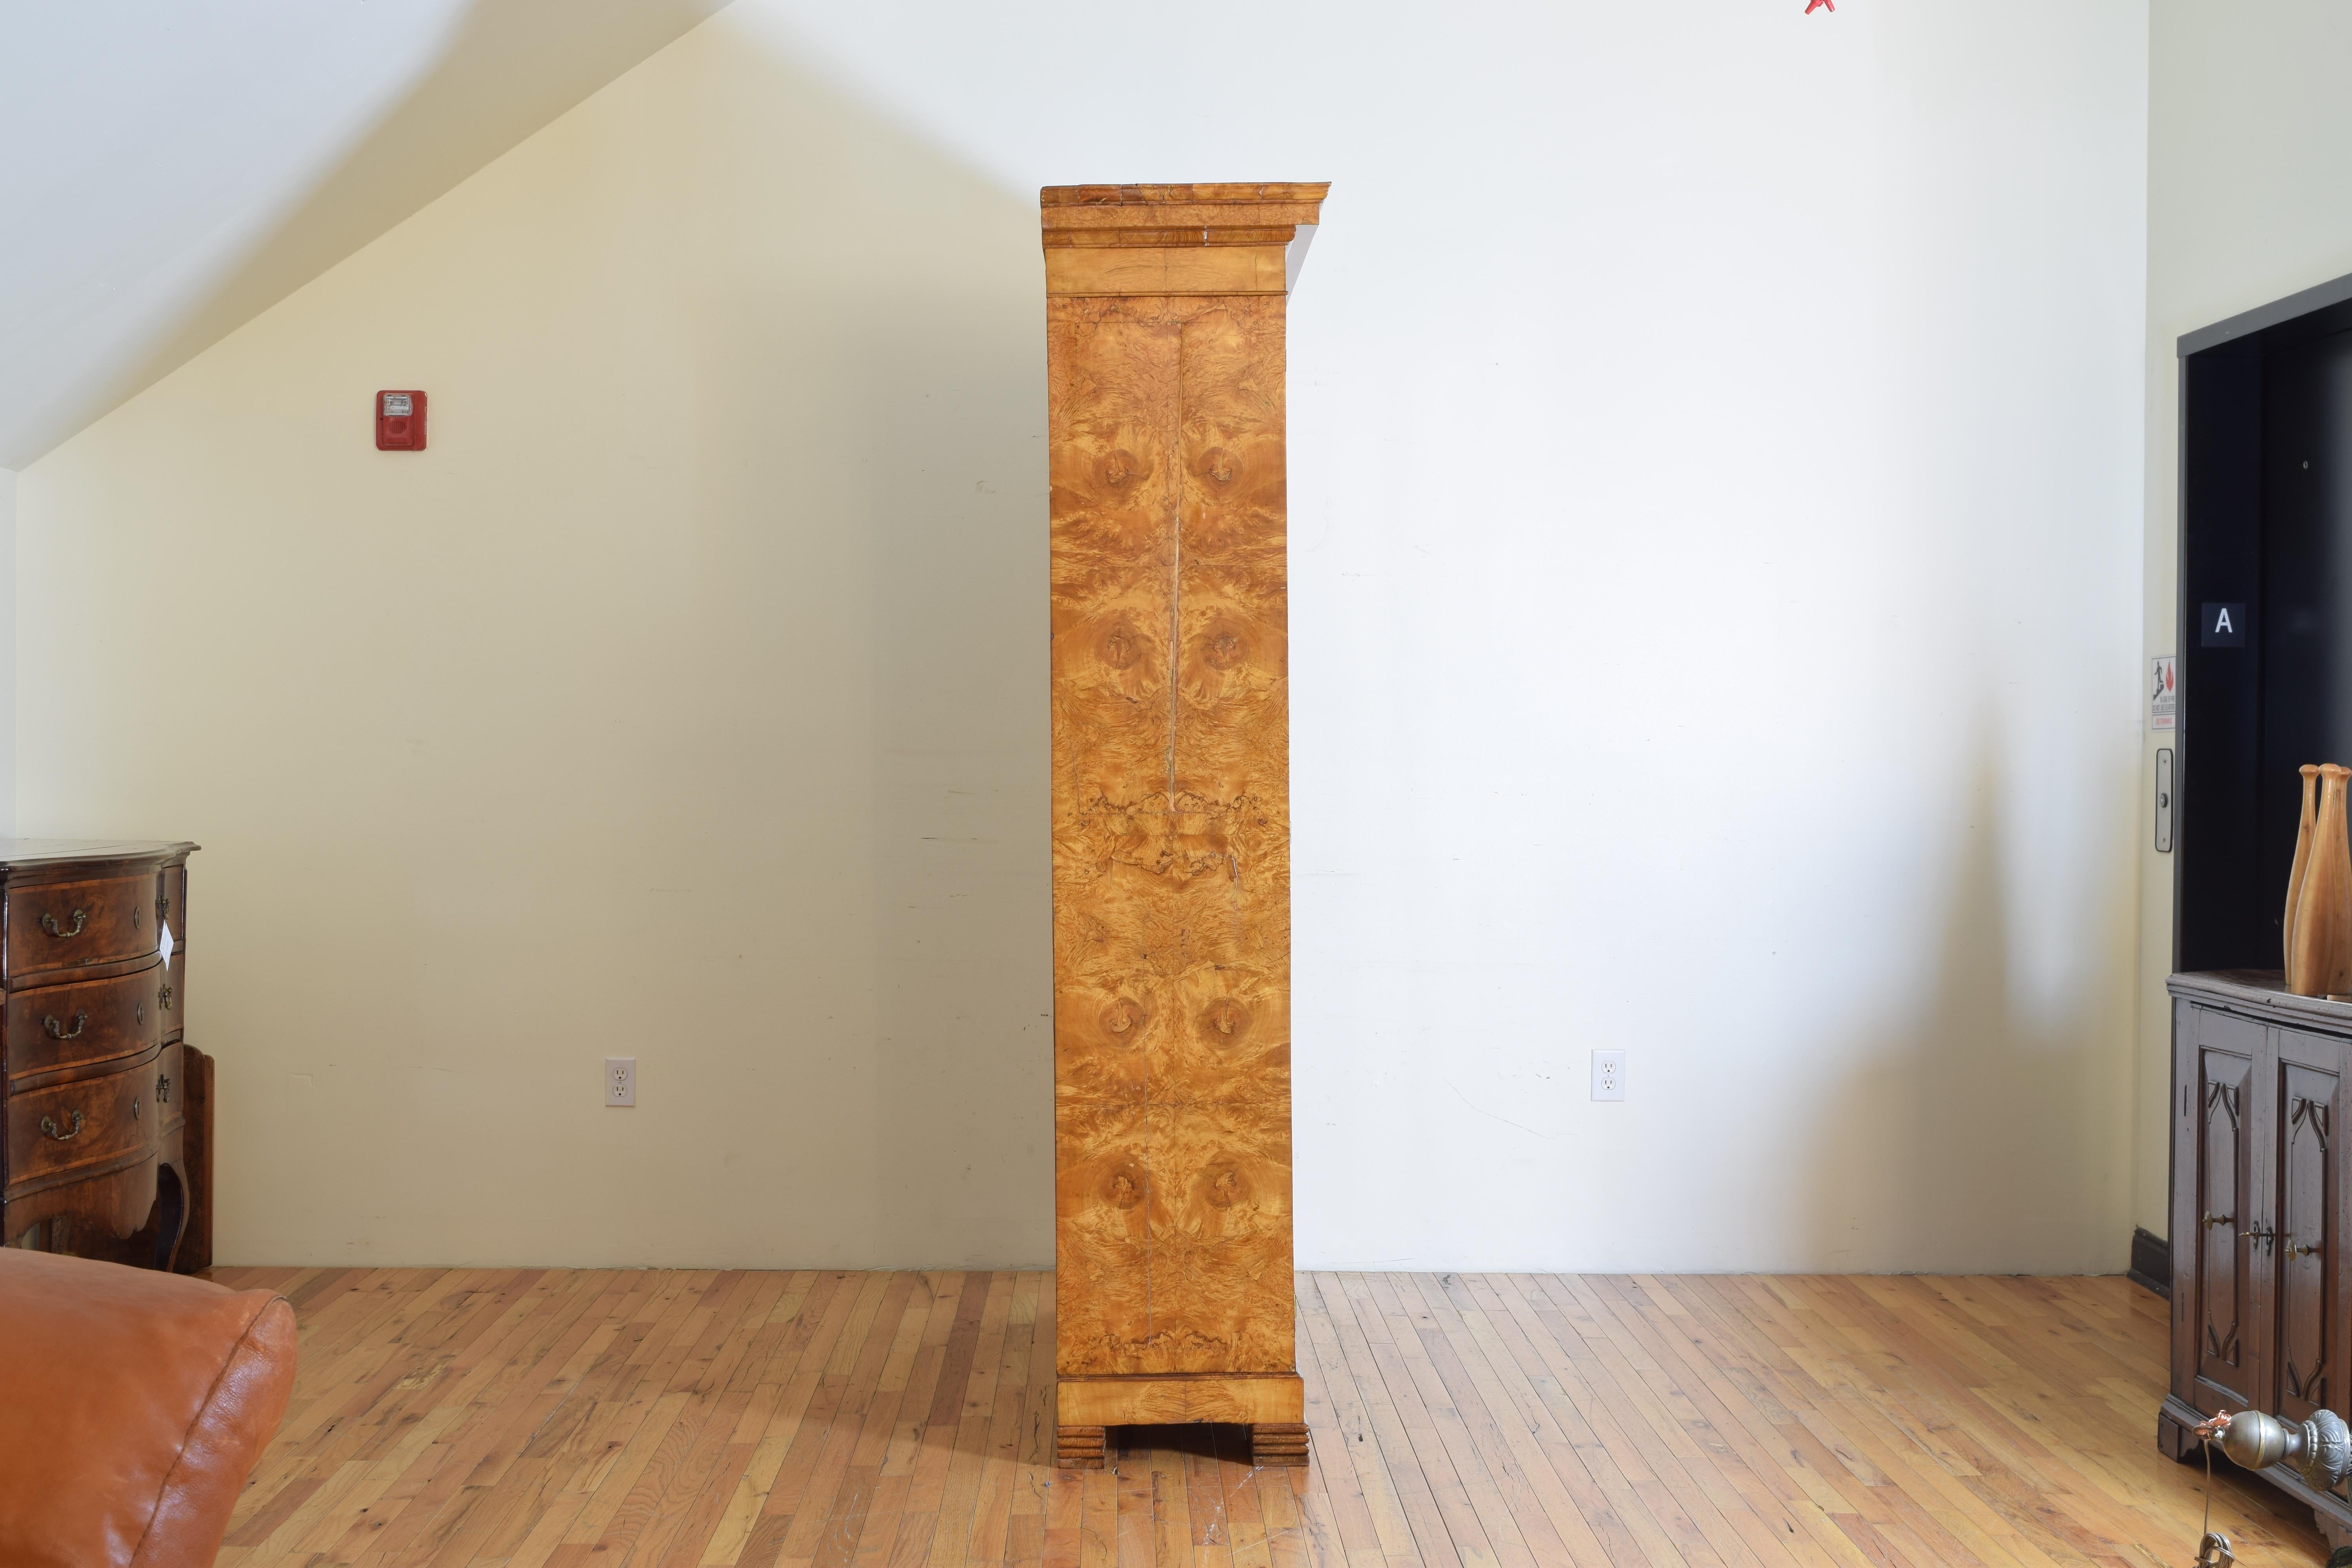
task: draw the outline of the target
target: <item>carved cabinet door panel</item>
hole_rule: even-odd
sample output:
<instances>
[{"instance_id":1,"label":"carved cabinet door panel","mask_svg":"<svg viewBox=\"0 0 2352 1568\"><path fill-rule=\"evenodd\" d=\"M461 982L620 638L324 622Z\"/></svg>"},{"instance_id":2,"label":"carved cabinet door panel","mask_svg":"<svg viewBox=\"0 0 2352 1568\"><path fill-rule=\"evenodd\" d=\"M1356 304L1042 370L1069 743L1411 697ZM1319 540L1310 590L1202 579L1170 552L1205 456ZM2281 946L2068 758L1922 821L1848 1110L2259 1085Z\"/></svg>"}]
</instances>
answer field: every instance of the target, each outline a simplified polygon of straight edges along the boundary
<instances>
[{"instance_id":1,"label":"carved cabinet door panel","mask_svg":"<svg viewBox=\"0 0 2352 1568\"><path fill-rule=\"evenodd\" d=\"M2208 1408L2244 1408L2261 1385L2256 1361L2262 1337L2255 1322L2261 1294L2253 1276L2259 1258L2262 1194L2254 1175L2256 1059L2264 1053L2264 1029L2250 1020L2199 1008L2194 1099L2197 1171L2195 1338L2196 1403Z\"/></svg>"},{"instance_id":2,"label":"carved cabinet door panel","mask_svg":"<svg viewBox=\"0 0 2352 1568\"><path fill-rule=\"evenodd\" d=\"M2347 1108L2347 1043L2341 1038L2281 1029L2272 1036L2277 1060L2277 1105L2265 1118L2268 1148L2255 1153L2274 1173L2273 1226L2267 1274L2273 1299L2275 1325L2265 1355L2281 1413L2299 1421L2324 1406L2343 1414L2352 1407L2352 1316L2347 1316L2347 1279L2352 1272L2343 1234L2352 1169L2340 1150Z\"/></svg>"},{"instance_id":3,"label":"carved cabinet door panel","mask_svg":"<svg viewBox=\"0 0 2352 1568\"><path fill-rule=\"evenodd\" d=\"M2342 1097L2341 1046L2334 1040L2282 1030L2277 1037L2277 1090L2268 1126L2274 1188L2270 1234L2263 1237L2275 1316L2267 1358L2276 1390L2273 1409L2290 1420L2305 1420L2322 1406L2341 1406L2343 1394L2334 1325L2338 1298L2335 1280L2337 1192L2340 1177L2336 1144Z\"/></svg>"}]
</instances>

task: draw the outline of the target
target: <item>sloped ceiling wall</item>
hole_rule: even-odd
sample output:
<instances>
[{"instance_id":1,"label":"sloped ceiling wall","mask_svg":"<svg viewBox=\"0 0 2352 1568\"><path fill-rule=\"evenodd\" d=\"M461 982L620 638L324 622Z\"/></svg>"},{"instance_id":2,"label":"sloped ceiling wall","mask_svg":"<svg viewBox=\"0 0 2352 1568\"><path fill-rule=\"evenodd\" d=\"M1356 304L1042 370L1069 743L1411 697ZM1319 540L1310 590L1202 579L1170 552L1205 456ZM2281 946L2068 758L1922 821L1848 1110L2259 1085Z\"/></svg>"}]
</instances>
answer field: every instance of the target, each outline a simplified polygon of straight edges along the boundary
<instances>
[{"instance_id":1,"label":"sloped ceiling wall","mask_svg":"<svg viewBox=\"0 0 2352 1568\"><path fill-rule=\"evenodd\" d=\"M720 7L723 0L241 0L192 7L173 0L96 0L69 5L0 0L0 468L20 468L389 228Z\"/></svg>"}]
</instances>

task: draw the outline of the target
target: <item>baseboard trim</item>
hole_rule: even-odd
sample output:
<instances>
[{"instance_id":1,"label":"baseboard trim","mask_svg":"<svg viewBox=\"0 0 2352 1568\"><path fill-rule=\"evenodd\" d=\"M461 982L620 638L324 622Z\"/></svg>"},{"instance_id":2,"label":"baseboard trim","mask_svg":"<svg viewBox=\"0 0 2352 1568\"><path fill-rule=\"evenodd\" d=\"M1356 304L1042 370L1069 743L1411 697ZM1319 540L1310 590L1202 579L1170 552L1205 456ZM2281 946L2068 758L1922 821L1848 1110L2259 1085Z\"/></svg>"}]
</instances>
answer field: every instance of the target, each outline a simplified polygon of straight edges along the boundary
<instances>
[{"instance_id":1,"label":"baseboard trim","mask_svg":"<svg viewBox=\"0 0 2352 1568\"><path fill-rule=\"evenodd\" d=\"M2168 1297L2172 1271L2168 1241L2141 1227L2136 1227L2133 1235L2127 1278L2159 1296Z\"/></svg>"}]
</instances>

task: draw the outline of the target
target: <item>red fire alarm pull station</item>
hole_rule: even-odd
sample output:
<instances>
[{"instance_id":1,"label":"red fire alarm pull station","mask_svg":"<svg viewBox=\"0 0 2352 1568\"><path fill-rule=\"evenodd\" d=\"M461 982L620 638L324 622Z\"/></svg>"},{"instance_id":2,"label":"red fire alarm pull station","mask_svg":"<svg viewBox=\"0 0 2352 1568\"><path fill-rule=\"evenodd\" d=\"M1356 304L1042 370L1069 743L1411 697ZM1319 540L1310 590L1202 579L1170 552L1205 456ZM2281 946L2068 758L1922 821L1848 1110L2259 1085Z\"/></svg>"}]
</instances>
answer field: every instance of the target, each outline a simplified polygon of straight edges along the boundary
<instances>
[{"instance_id":1,"label":"red fire alarm pull station","mask_svg":"<svg viewBox=\"0 0 2352 1568\"><path fill-rule=\"evenodd\" d=\"M423 451L426 446L426 395L423 391L380 391L376 395L376 447L381 451Z\"/></svg>"}]
</instances>

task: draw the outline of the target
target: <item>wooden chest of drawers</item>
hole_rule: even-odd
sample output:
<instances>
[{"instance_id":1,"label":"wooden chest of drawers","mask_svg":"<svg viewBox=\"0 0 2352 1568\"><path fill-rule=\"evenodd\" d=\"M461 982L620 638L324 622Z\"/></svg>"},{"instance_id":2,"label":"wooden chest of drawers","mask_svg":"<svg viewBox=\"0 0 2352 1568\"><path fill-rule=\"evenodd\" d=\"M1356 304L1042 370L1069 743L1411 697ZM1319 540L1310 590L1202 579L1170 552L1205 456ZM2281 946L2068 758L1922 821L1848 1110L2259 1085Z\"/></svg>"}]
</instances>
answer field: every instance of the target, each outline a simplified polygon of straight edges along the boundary
<instances>
[{"instance_id":1,"label":"wooden chest of drawers","mask_svg":"<svg viewBox=\"0 0 2352 1568\"><path fill-rule=\"evenodd\" d=\"M185 1042L186 860L194 843L0 839L0 1243L191 1272L210 1265L210 1060Z\"/></svg>"}]
</instances>

